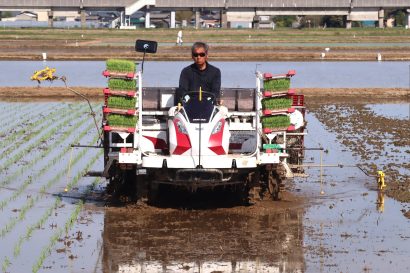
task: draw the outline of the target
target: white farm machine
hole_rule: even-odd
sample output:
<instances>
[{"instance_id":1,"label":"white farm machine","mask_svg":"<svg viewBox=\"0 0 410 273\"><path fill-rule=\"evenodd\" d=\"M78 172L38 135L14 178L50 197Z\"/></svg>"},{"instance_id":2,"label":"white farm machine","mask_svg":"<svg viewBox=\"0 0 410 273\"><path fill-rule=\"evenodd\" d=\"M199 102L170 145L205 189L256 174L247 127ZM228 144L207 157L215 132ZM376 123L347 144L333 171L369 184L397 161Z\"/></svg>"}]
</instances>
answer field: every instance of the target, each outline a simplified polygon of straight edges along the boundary
<instances>
[{"instance_id":1,"label":"white farm machine","mask_svg":"<svg viewBox=\"0 0 410 273\"><path fill-rule=\"evenodd\" d=\"M117 71L108 65L104 74L109 80L109 88L104 89L105 99L103 125L104 167L103 176L109 179L109 190L114 193L126 189L136 189L139 197L155 198L159 185L164 184L195 190L199 188L230 187L241 190L249 201L261 198L268 192L273 200L280 199L280 193L284 188L284 181L301 169L292 169L288 166L300 165L304 155L305 112L303 95L298 95L289 87L290 79L295 73L291 71L282 75L276 75L256 73L256 88L222 88L221 93L222 105L217 105L213 94L198 89L184 94L182 103L175 105L175 88L143 88L142 71ZM137 40L136 51L147 53L156 53L156 42ZM125 81L117 86L115 81ZM136 84L128 85L132 80ZM131 89L123 89L129 85Z\"/></svg>"}]
</instances>

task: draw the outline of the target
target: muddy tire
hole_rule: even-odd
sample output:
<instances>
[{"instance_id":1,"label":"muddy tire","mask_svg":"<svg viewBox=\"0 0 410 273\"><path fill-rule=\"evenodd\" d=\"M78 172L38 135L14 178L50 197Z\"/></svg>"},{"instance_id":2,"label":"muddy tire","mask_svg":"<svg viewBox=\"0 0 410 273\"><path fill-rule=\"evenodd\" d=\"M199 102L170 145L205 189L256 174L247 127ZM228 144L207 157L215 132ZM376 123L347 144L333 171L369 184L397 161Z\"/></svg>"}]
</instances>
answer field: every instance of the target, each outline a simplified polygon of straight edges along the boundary
<instances>
[{"instance_id":1,"label":"muddy tire","mask_svg":"<svg viewBox=\"0 0 410 273\"><path fill-rule=\"evenodd\" d=\"M133 200L136 198L137 194L137 185L136 187L137 181L135 171L135 169L123 170L118 168L114 176L110 178L110 181L107 187L107 193L111 194L112 200L117 201L124 197Z\"/></svg>"},{"instance_id":2,"label":"muddy tire","mask_svg":"<svg viewBox=\"0 0 410 273\"><path fill-rule=\"evenodd\" d=\"M247 200L246 200L249 205L253 205L261 201L262 200L261 195L261 187L257 186L255 186L247 189Z\"/></svg>"},{"instance_id":3,"label":"muddy tire","mask_svg":"<svg viewBox=\"0 0 410 273\"><path fill-rule=\"evenodd\" d=\"M276 201L281 200L281 193L282 181L277 175L272 172L269 172L267 178L267 188L270 196L272 200Z\"/></svg>"}]
</instances>

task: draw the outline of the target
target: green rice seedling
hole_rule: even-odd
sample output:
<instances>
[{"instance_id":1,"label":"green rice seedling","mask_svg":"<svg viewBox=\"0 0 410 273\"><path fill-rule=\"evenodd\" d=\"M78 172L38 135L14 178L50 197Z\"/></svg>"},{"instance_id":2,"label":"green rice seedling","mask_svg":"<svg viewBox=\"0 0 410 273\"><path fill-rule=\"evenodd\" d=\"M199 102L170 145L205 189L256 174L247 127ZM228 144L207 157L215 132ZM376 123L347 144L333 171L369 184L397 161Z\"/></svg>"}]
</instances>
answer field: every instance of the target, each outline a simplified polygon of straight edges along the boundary
<instances>
[{"instance_id":1,"label":"green rice seedling","mask_svg":"<svg viewBox=\"0 0 410 273\"><path fill-rule=\"evenodd\" d=\"M74 177L71 182L67 184L66 188L67 190L71 190L72 188L78 184L79 180L83 177L86 172L102 155L102 151L100 151L90 160L89 160L87 164L84 168L84 172L80 172Z\"/></svg>"},{"instance_id":2,"label":"green rice seedling","mask_svg":"<svg viewBox=\"0 0 410 273\"><path fill-rule=\"evenodd\" d=\"M10 262L8 257L6 256L2 264L2 272L7 272L7 268L10 266Z\"/></svg>"},{"instance_id":3,"label":"green rice seedling","mask_svg":"<svg viewBox=\"0 0 410 273\"><path fill-rule=\"evenodd\" d=\"M72 212L69 218L66 222L64 226L64 230L62 229L61 228L56 232L53 235L50 239L49 243L42 250L35 264L33 265L32 270L33 273L37 273L43 265L44 261L51 252L51 250L58 240L63 234L63 230L64 231L67 233L71 229L83 207L84 203L80 201Z\"/></svg>"},{"instance_id":4,"label":"green rice seedling","mask_svg":"<svg viewBox=\"0 0 410 273\"><path fill-rule=\"evenodd\" d=\"M288 98L265 98L267 99L263 99L262 102L263 109L267 109L271 110L280 109L290 108L292 105L292 99Z\"/></svg>"},{"instance_id":5,"label":"green rice seedling","mask_svg":"<svg viewBox=\"0 0 410 273\"><path fill-rule=\"evenodd\" d=\"M134 109L136 105L136 98L134 97L128 98L130 97L122 97L112 96L108 98L107 106L110 108L127 109Z\"/></svg>"},{"instance_id":6,"label":"green rice seedling","mask_svg":"<svg viewBox=\"0 0 410 273\"><path fill-rule=\"evenodd\" d=\"M37 148L40 144L41 143L48 140L51 136L53 136L62 129L66 127L69 122L73 120L74 117L72 115L68 115L63 119L59 120L59 122L54 124L56 126L51 128L42 135L41 138L36 141L27 147L7 159L5 163L1 166L0 167L0 171L2 171L20 159L33 149ZM78 117L80 117L82 113L77 113Z\"/></svg>"},{"instance_id":7,"label":"green rice seedling","mask_svg":"<svg viewBox=\"0 0 410 273\"><path fill-rule=\"evenodd\" d=\"M42 195L37 195L29 198L24 206L20 208L19 214L17 218L11 218L7 224L0 230L0 237L3 237L13 229L19 221L22 221L25 217L26 213L30 210L46 191L49 188L55 183L59 181L67 171L63 169L53 177L49 179L48 183L40 187L40 193ZM77 163L85 154L88 151L82 150L72 161L73 164ZM98 134L92 141L93 144L99 138ZM84 169L80 172L83 173L88 169Z\"/></svg>"},{"instance_id":8,"label":"green rice seedling","mask_svg":"<svg viewBox=\"0 0 410 273\"><path fill-rule=\"evenodd\" d=\"M109 89L114 90L135 90L137 85L137 84L136 80L131 80L121 79L111 78L110 80L109 78L108 85Z\"/></svg>"},{"instance_id":9,"label":"green rice seedling","mask_svg":"<svg viewBox=\"0 0 410 273\"><path fill-rule=\"evenodd\" d=\"M263 117L261 120L263 129L264 128L281 128L288 127L290 124L290 117L286 115L279 115L275 116Z\"/></svg>"},{"instance_id":10,"label":"green rice seedling","mask_svg":"<svg viewBox=\"0 0 410 273\"><path fill-rule=\"evenodd\" d=\"M83 207L84 203L81 199L80 202L76 204L76 206L74 210L71 214L69 219L68 220L65 225L65 232L68 233L68 232L74 224L74 223L76 220Z\"/></svg>"},{"instance_id":11,"label":"green rice seedling","mask_svg":"<svg viewBox=\"0 0 410 273\"><path fill-rule=\"evenodd\" d=\"M2 109L2 112L6 111L7 114L0 118L4 123L0 129L0 133L5 133L23 124L29 124L29 126L35 128L32 123L39 121L45 122L44 115L43 113L57 114L59 111L63 110L61 106L57 106L44 108L44 105L38 103L38 107L33 107L33 104L27 102L27 105L32 106L26 111L20 111L20 108L17 115L10 112ZM27 131L27 127L22 125L21 130L15 132L23 131ZM18 118L9 119L9 122L4 122L11 116L18 116ZM7 138L11 137L15 134L11 134ZM5 140L6 138L2 139ZM8 146L3 146L6 147Z\"/></svg>"},{"instance_id":12,"label":"green rice seedling","mask_svg":"<svg viewBox=\"0 0 410 273\"><path fill-rule=\"evenodd\" d=\"M264 89L268 91L283 91L289 89L290 85L290 78L280 78L278 79L265 79L264 82Z\"/></svg>"},{"instance_id":13,"label":"green rice seedling","mask_svg":"<svg viewBox=\"0 0 410 273\"><path fill-rule=\"evenodd\" d=\"M107 119L110 126L127 127L136 127L137 122L138 120L137 116L130 116L114 114L110 114Z\"/></svg>"},{"instance_id":14,"label":"green rice seedling","mask_svg":"<svg viewBox=\"0 0 410 273\"><path fill-rule=\"evenodd\" d=\"M74 132L78 134L73 142L75 143L79 142L81 138L85 136L92 128L94 124L90 124L86 129L81 132L75 132L78 128L82 126L87 120L82 118L80 121L74 124L57 139L57 141L50 145L35 157L26 164L26 169L31 167L42 158L43 158L55 150L56 147L62 143ZM31 182L34 179L42 175L53 165L68 152L71 146L66 146L61 152L50 159L50 164L46 165L36 173L32 174L32 176L23 181L23 185L17 189L18 195L14 194L11 198L2 200L0 203L0 209L2 209L14 198L15 198L23 192ZM4 186L8 184L15 179L24 172L24 168L20 168L19 170L7 177L1 182L0 181L0 186Z\"/></svg>"},{"instance_id":15,"label":"green rice seedling","mask_svg":"<svg viewBox=\"0 0 410 273\"><path fill-rule=\"evenodd\" d=\"M19 256L19 255L21 251L21 246L25 238L25 236L20 236L18 241L15 246L13 252L13 256L15 257Z\"/></svg>"},{"instance_id":16,"label":"green rice seedling","mask_svg":"<svg viewBox=\"0 0 410 273\"><path fill-rule=\"evenodd\" d=\"M36 262L37 263L33 265L32 270L33 273L37 273L39 271L48 255L50 255L52 247L54 246L58 239L58 238L62 236L64 230L60 229L55 233L54 233L50 240L49 244L44 247L41 252Z\"/></svg>"},{"instance_id":17,"label":"green rice seedling","mask_svg":"<svg viewBox=\"0 0 410 273\"><path fill-rule=\"evenodd\" d=\"M128 60L114 59L108 59L106 62L106 69L110 71L117 72L135 72L136 68L136 64L132 61Z\"/></svg>"}]
</instances>

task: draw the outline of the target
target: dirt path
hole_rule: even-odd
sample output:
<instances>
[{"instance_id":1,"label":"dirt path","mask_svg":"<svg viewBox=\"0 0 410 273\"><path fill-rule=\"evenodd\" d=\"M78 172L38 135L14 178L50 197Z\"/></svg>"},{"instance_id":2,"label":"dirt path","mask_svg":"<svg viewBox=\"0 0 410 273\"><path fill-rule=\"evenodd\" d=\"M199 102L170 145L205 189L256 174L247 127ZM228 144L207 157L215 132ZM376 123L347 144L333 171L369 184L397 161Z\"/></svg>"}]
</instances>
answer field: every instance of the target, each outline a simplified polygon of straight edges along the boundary
<instances>
[{"instance_id":1,"label":"dirt path","mask_svg":"<svg viewBox=\"0 0 410 273\"><path fill-rule=\"evenodd\" d=\"M138 61L142 60L142 54L136 52L134 47L136 39L153 40L159 43L157 54L151 54L146 57L150 60L167 61L190 61L190 47L196 41L204 41L210 45L210 60L215 61L350 61L375 61L380 52L384 61L410 61L409 31L402 28L392 28L383 30L367 28L343 29L300 29L283 28L258 30L254 29L183 29L184 46L175 46L177 29L154 29L119 30L105 29L5 29L0 33L0 60L41 60L43 51L47 53L48 60L104 60L108 58L124 58ZM325 52L325 58L320 56Z\"/></svg>"},{"instance_id":2,"label":"dirt path","mask_svg":"<svg viewBox=\"0 0 410 273\"><path fill-rule=\"evenodd\" d=\"M301 88L296 91L309 97L315 98L315 101L326 102L332 101L336 98L340 99L359 98L363 101L371 102L373 100L387 99L392 100L410 100L410 89L398 88ZM0 87L0 99L27 99L31 98L46 99L55 99L78 98L75 94L62 87ZM102 88L98 87L71 87L74 89L91 98L104 98Z\"/></svg>"},{"instance_id":3,"label":"dirt path","mask_svg":"<svg viewBox=\"0 0 410 273\"><path fill-rule=\"evenodd\" d=\"M383 61L406 61L410 60L410 47L383 48L377 47L362 48L352 47L335 47L322 58L320 54L324 51L322 47L300 47L296 45L292 47L272 46L232 45L223 46L219 45L217 46L212 46L210 53L210 60L215 61L373 61L377 60L378 53L381 53ZM46 52L48 60L105 60L108 58L121 58L132 59L138 61L142 61L142 54L135 51L132 46L91 46L87 45L75 46L34 45L28 47L12 46L5 46L0 45L0 60L42 60L41 52ZM177 47L175 46L162 46L158 50L157 54L148 55L149 60L162 61L190 61L190 46Z\"/></svg>"}]
</instances>

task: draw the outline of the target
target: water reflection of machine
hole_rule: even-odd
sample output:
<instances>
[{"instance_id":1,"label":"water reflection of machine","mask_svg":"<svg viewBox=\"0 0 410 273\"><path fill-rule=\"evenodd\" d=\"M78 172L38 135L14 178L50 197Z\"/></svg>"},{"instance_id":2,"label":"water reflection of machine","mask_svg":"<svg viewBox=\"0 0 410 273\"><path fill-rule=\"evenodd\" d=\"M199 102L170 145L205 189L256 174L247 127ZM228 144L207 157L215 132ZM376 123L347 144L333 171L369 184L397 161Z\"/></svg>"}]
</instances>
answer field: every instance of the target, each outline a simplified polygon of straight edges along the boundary
<instances>
[{"instance_id":1,"label":"water reflection of machine","mask_svg":"<svg viewBox=\"0 0 410 273\"><path fill-rule=\"evenodd\" d=\"M377 194L377 199L376 203L377 209L378 212L383 213L384 211L384 203L385 205L384 196L384 192L380 190L379 190Z\"/></svg>"},{"instance_id":2,"label":"water reflection of machine","mask_svg":"<svg viewBox=\"0 0 410 273\"><path fill-rule=\"evenodd\" d=\"M215 211L191 211L187 213L183 211L161 211L148 209L138 210L131 212L127 210L108 209L105 215L103 241L104 248L103 261L103 272L241 272L305 272L305 265L302 245L303 239L303 210L295 210L290 212L258 214Z\"/></svg>"}]
</instances>

